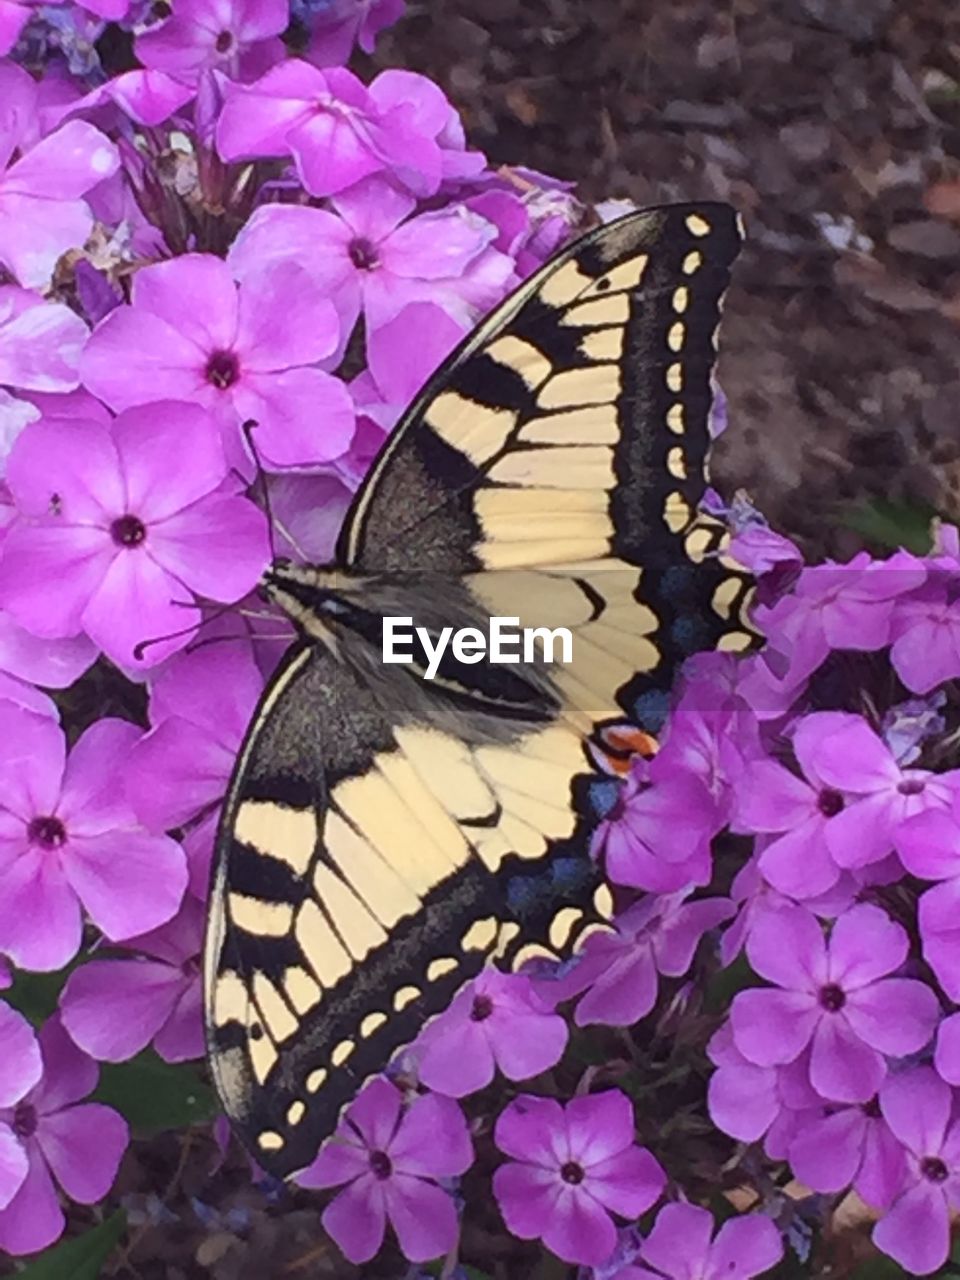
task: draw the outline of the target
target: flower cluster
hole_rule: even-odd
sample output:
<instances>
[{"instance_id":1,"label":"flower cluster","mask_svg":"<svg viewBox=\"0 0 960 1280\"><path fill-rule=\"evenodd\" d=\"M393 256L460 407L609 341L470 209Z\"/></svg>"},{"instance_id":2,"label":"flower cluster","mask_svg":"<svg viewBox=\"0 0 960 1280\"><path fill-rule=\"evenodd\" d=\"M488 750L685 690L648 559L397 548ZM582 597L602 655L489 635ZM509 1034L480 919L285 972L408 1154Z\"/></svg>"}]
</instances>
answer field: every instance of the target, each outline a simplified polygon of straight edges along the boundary
<instances>
[{"instance_id":1,"label":"flower cluster","mask_svg":"<svg viewBox=\"0 0 960 1280\"><path fill-rule=\"evenodd\" d=\"M128 1140L124 1118L96 1100L97 1062L123 1064L144 1051L172 1064L202 1057L199 955L216 817L247 722L290 634L252 595L274 545L293 557L327 561L349 499L416 389L484 312L574 232L581 210L563 185L535 173L494 170L467 143L455 110L429 79L396 69L362 80L344 65L401 14L403 0L178 0L176 7L133 0L0 1L0 987L12 989L0 1006L0 1248L19 1255L47 1247L64 1229L63 1197L86 1206L106 1196ZM391 1238L409 1261L474 1261L470 1221L504 1233L524 1263L543 1247L593 1280L745 1280L833 1238L859 1205L858 1231L916 1275L936 1271L948 1254L950 1213L960 1207L960 924L960 699L960 554L955 530L942 529L934 552L806 567L798 550L737 507L728 552L755 575L762 648L747 657L709 654L689 661L657 743L631 726L608 728L595 745L593 856L614 892L617 911L568 961L476 977L390 1071L364 1086L300 1184L325 1191L324 1226L352 1261L364 1264ZM22 972L57 974L58 1010L36 1029L16 1009Z\"/></svg>"}]
</instances>

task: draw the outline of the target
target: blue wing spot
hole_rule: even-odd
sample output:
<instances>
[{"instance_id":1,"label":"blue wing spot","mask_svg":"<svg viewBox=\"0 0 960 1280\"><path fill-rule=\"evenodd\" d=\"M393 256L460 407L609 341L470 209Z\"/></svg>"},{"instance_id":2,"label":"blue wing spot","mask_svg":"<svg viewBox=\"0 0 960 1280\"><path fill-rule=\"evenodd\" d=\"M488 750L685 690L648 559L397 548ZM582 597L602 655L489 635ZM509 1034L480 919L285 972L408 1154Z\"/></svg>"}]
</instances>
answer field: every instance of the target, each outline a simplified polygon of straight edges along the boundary
<instances>
[{"instance_id":1,"label":"blue wing spot","mask_svg":"<svg viewBox=\"0 0 960 1280\"><path fill-rule=\"evenodd\" d=\"M612 812L619 800L622 785L618 780L611 778L604 778L590 782L588 801L593 812L598 819L602 819L606 817Z\"/></svg>"},{"instance_id":2,"label":"blue wing spot","mask_svg":"<svg viewBox=\"0 0 960 1280\"><path fill-rule=\"evenodd\" d=\"M647 731L654 734L658 733L665 723L670 708L670 694L664 691L655 689L647 691L638 697L634 704L633 720L640 726Z\"/></svg>"}]
</instances>

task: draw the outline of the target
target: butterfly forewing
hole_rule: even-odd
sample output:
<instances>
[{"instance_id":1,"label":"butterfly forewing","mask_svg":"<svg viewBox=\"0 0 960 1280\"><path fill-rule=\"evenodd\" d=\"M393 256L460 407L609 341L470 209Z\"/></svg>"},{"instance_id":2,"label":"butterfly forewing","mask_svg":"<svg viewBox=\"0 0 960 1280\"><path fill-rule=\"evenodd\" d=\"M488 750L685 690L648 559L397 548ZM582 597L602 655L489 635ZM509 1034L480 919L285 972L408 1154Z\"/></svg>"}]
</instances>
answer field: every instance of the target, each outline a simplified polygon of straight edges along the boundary
<instances>
[{"instance_id":1,"label":"butterfly forewing","mask_svg":"<svg viewBox=\"0 0 960 1280\"><path fill-rule=\"evenodd\" d=\"M561 954L602 912L604 894L586 849L595 822L587 741L597 726L625 717L648 724L681 659L700 647L746 644L743 580L721 555L721 530L695 513L705 482L713 341L721 296L738 243L734 213L724 206L703 204L650 210L598 229L542 269L472 334L426 386L386 446L348 516L337 553L344 575L379 575L404 613L518 616L524 625L570 625L579 660L549 672L466 666L431 684L378 666L370 636L339 629L335 643L308 642L295 649L266 693L239 759L220 825L206 959L208 1039L214 1074L226 1110L260 1163L284 1175L307 1165L354 1093L494 953L515 965L541 943ZM309 603L314 570L288 571Z\"/></svg>"}]
</instances>

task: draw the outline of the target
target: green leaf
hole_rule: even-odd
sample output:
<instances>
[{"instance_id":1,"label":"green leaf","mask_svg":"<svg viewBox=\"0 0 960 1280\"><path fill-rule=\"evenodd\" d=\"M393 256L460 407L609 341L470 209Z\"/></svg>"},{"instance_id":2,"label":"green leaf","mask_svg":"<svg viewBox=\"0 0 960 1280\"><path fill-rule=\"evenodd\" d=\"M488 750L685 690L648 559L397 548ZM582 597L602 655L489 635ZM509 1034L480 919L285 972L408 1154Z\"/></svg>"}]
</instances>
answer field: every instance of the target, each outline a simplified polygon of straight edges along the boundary
<instances>
[{"instance_id":1,"label":"green leaf","mask_svg":"<svg viewBox=\"0 0 960 1280\"><path fill-rule=\"evenodd\" d=\"M893 549L903 547L918 555L925 555L932 549L930 523L935 514L932 508L881 499L876 499L865 505L844 514L840 523L858 532L871 541Z\"/></svg>"},{"instance_id":2,"label":"green leaf","mask_svg":"<svg viewBox=\"0 0 960 1280\"><path fill-rule=\"evenodd\" d=\"M762 984L760 979L750 966L743 952L729 965L712 976L707 985L705 993L705 1008L707 1012L714 1014L726 1012L735 995L742 990Z\"/></svg>"},{"instance_id":3,"label":"green leaf","mask_svg":"<svg viewBox=\"0 0 960 1280\"><path fill-rule=\"evenodd\" d=\"M850 1280L909 1280L910 1274L905 1271L889 1257L880 1255L875 1258L864 1262L851 1273Z\"/></svg>"},{"instance_id":4,"label":"green leaf","mask_svg":"<svg viewBox=\"0 0 960 1280\"><path fill-rule=\"evenodd\" d=\"M148 1049L128 1062L117 1064L102 1064L100 1083L92 1098L117 1109L127 1120L135 1134L142 1136L210 1121L219 1111L214 1091L202 1081L195 1066L191 1064L168 1064Z\"/></svg>"},{"instance_id":5,"label":"green leaf","mask_svg":"<svg viewBox=\"0 0 960 1280\"><path fill-rule=\"evenodd\" d=\"M18 1280L98 1280L102 1266L114 1249L124 1232L126 1224L124 1211L118 1211L96 1227L77 1238L65 1241L47 1250L17 1274Z\"/></svg>"},{"instance_id":6,"label":"green leaf","mask_svg":"<svg viewBox=\"0 0 960 1280\"><path fill-rule=\"evenodd\" d=\"M76 962L55 973L31 973L15 970L13 984L4 994L4 1000L20 1012L35 1026L39 1026L56 1010L60 994L70 974L79 962Z\"/></svg>"}]
</instances>

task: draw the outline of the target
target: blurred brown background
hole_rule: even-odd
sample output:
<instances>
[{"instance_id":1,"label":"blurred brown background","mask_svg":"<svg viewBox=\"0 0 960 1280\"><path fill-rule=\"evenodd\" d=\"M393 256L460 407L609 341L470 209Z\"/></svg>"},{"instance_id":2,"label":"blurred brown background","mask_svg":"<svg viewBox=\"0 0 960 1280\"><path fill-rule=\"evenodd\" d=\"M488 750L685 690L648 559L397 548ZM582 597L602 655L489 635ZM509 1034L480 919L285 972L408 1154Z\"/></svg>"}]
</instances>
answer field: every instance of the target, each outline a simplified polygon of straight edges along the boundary
<instances>
[{"instance_id":1,"label":"blurred brown background","mask_svg":"<svg viewBox=\"0 0 960 1280\"><path fill-rule=\"evenodd\" d=\"M777 526L804 537L811 550L847 556L860 540L837 524L872 496L925 500L945 514L960 516L960 6L953 0L420 0L412 0L407 19L381 39L376 62L426 71L441 83L464 116L470 140L496 162L523 164L576 181L587 198L626 196L640 204L703 197L728 199L744 213L750 237L726 305L721 379L730 399L731 429L718 449L715 477L727 495L744 486Z\"/></svg>"}]
</instances>

